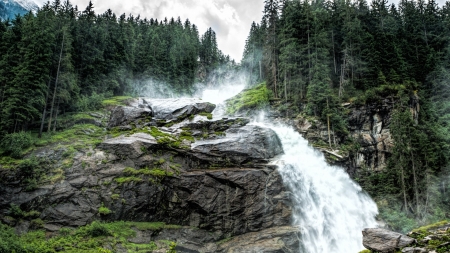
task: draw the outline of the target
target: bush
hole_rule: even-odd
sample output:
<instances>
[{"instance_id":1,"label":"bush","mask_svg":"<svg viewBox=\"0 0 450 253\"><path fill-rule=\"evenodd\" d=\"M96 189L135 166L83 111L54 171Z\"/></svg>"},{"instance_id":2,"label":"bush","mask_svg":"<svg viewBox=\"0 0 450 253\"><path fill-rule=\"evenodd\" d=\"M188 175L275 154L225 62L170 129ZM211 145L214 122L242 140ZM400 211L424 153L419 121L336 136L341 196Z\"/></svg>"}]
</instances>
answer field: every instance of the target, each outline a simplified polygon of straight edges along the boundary
<instances>
[{"instance_id":1,"label":"bush","mask_svg":"<svg viewBox=\"0 0 450 253\"><path fill-rule=\"evenodd\" d=\"M102 204L104 203L102 203L101 207L98 209L100 210L98 210L101 215L107 215L113 212Z\"/></svg>"},{"instance_id":2,"label":"bush","mask_svg":"<svg viewBox=\"0 0 450 253\"><path fill-rule=\"evenodd\" d=\"M111 234L111 232L110 232L105 224L95 221L91 224L92 225L86 226L85 234L92 237L106 236L110 236Z\"/></svg>"},{"instance_id":3,"label":"bush","mask_svg":"<svg viewBox=\"0 0 450 253\"><path fill-rule=\"evenodd\" d=\"M18 253L26 252L22 246L20 241L18 237L11 228L7 226L0 223L0 253L9 253L13 252Z\"/></svg>"},{"instance_id":4,"label":"bush","mask_svg":"<svg viewBox=\"0 0 450 253\"><path fill-rule=\"evenodd\" d=\"M30 133L28 132L20 132L16 133L6 134L1 141L1 145L6 153L10 154L13 158L19 158L22 156L22 152L26 149L32 145L32 137Z\"/></svg>"}]
</instances>

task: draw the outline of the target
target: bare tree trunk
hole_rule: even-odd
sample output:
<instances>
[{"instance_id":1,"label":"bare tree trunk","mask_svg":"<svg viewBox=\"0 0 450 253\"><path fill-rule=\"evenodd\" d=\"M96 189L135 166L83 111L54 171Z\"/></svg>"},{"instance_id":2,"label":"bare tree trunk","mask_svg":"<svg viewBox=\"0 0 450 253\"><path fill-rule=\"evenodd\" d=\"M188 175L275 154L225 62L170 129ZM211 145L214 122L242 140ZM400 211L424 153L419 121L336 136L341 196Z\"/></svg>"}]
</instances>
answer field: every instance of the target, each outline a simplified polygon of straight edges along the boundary
<instances>
[{"instance_id":1,"label":"bare tree trunk","mask_svg":"<svg viewBox=\"0 0 450 253\"><path fill-rule=\"evenodd\" d=\"M327 115L327 119L328 131L328 136L330 149L332 149L331 141L330 126L330 116L328 111ZM327 100L327 109L329 109L328 97Z\"/></svg>"},{"instance_id":2,"label":"bare tree trunk","mask_svg":"<svg viewBox=\"0 0 450 253\"><path fill-rule=\"evenodd\" d=\"M401 181L403 197L405 211L408 212L407 198L406 193L405 179L404 174L404 170L402 166L401 169Z\"/></svg>"},{"instance_id":3,"label":"bare tree trunk","mask_svg":"<svg viewBox=\"0 0 450 253\"><path fill-rule=\"evenodd\" d=\"M47 89L45 101L44 107L41 119L41 123L39 132L38 137L39 138L43 137L42 136L43 129L44 127L44 123L46 115L46 110L48 99L49 94L50 90L51 80L51 75L50 75L48 84Z\"/></svg>"},{"instance_id":4,"label":"bare tree trunk","mask_svg":"<svg viewBox=\"0 0 450 253\"><path fill-rule=\"evenodd\" d=\"M332 29L332 38L333 50L334 64L334 68L335 74L337 74L337 70L336 57L335 51L334 38L334 32Z\"/></svg>"},{"instance_id":5,"label":"bare tree trunk","mask_svg":"<svg viewBox=\"0 0 450 253\"><path fill-rule=\"evenodd\" d=\"M413 176L414 184L414 191L416 203L416 214L418 215L420 210L419 209L419 196L418 187L416 171L414 160L414 156L412 150L410 150L411 159L412 165Z\"/></svg>"},{"instance_id":6,"label":"bare tree trunk","mask_svg":"<svg viewBox=\"0 0 450 253\"><path fill-rule=\"evenodd\" d=\"M262 72L261 59L259 62L259 75L260 73L259 77L260 75L260 80L262 80Z\"/></svg>"},{"instance_id":7,"label":"bare tree trunk","mask_svg":"<svg viewBox=\"0 0 450 253\"><path fill-rule=\"evenodd\" d=\"M57 90L58 82L59 75L61 62L64 43L64 41L65 35L63 31L63 38L61 44L60 54L59 59L57 73L53 95L51 107L50 112L50 116L49 120L48 127L47 131L50 132L51 128L52 117L54 106L55 99Z\"/></svg>"},{"instance_id":8,"label":"bare tree trunk","mask_svg":"<svg viewBox=\"0 0 450 253\"><path fill-rule=\"evenodd\" d=\"M58 99L55 115L55 121L53 127L53 132L57 131L56 130L57 122L58 113L59 109L59 104L60 100L58 97Z\"/></svg>"},{"instance_id":9,"label":"bare tree trunk","mask_svg":"<svg viewBox=\"0 0 450 253\"><path fill-rule=\"evenodd\" d=\"M284 88L285 98L286 104L288 99L287 96L287 89L286 74L286 69L284 72Z\"/></svg>"}]
</instances>

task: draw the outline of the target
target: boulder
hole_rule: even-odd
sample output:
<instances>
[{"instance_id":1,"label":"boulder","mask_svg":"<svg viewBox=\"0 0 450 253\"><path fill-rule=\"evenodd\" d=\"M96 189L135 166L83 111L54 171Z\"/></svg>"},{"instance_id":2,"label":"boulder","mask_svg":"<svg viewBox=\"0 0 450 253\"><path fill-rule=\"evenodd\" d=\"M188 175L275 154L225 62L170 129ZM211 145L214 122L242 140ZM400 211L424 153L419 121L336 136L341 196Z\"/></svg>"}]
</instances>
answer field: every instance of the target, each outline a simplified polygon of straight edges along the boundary
<instances>
[{"instance_id":1,"label":"boulder","mask_svg":"<svg viewBox=\"0 0 450 253\"><path fill-rule=\"evenodd\" d=\"M393 252L397 249L403 248L408 246L414 243L415 239L412 238L405 235L384 229L378 228L367 228L362 231L363 237L363 243L364 247L373 251L381 252L386 253Z\"/></svg>"},{"instance_id":2,"label":"boulder","mask_svg":"<svg viewBox=\"0 0 450 253\"><path fill-rule=\"evenodd\" d=\"M137 133L127 137L123 136L115 138L109 139L100 144L99 148L107 151L121 157L136 158L144 154L146 148L149 148L150 146L157 145L156 139L152 136L148 134L142 133Z\"/></svg>"},{"instance_id":3,"label":"boulder","mask_svg":"<svg viewBox=\"0 0 450 253\"><path fill-rule=\"evenodd\" d=\"M425 249L421 248L405 247L407 248L402 249L402 253L426 253L429 252Z\"/></svg>"},{"instance_id":4,"label":"boulder","mask_svg":"<svg viewBox=\"0 0 450 253\"><path fill-rule=\"evenodd\" d=\"M195 114L204 113L210 113L214 110L216 106L214 104L197 99L189 98L180 98L176 99L143 99L144 103L147 103L153 110L155 119L166 120L181 120Z\"/></svg>"},{"instance_id":5,"label":"boulder","mask_svg":"<svg viewBox=\"0 0 450 253\"><path fill-rule=\"evenodd\" d=\"M232 253L238 253L242 252L251 253L257 253L261 252L270 253L282 253L299 252L299 245L300 247L299 239L301 235L301 230L297 227L283 226L285 227L275 227L256 232L249 233L235 237L229 241L219 245L219 249L215 252Z\"/></svg>"},{"instance_id":6,"label":"boulder","mask_svg":"<svg viewBox=\"0 0 450 253\"><path fill-rule=\"evenodd\" d=\"M283 149L279 138L273 130L254 125L249 125L239 128L231 128L226 131L226 138L198 141L192 144L192 150L197 158L219 164L228 163L240 165L250 161L254 163L265 162L269 159L283 153Z\"/></svg>"},{"instance_id":7,"label":"boulder","mask_svg":"<svg viewBox=\"0 0 450 253\"><path fill-rule=\"evenodd\" d=\"M135 123L140 120L150 120L153 115L151 108L145 107L144 108L127 106L118 106L112 110L109 122L108 124L108 128L110 128L129 125L131 123Z\"/></svg>"}]
</instances>

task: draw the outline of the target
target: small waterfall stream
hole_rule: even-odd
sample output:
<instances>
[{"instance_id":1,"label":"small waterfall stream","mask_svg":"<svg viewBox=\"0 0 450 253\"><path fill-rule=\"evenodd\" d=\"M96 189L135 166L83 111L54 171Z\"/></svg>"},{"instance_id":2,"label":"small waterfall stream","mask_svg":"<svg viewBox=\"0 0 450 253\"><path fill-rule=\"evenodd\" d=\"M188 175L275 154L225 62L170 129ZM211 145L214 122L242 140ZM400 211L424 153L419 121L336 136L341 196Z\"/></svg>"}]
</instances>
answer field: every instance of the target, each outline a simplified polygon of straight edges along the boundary
<instances>
[{"instance_id":1,"label":"small waterfall stream","mask_svg":"<svg viewBox=\"0 0 450 253\"><path fill-rule=\"evenodd\" d=\"M283 146L284 154L274 159L273 163L278 165L283 180L290 192L293 205L293 225L302 227L302 234L300 252L305 253L356 253L363 249L362 242L362 229L377 226L375 217L378 212L376 204L348 175L342 168L328 165L325 161L323 154L309 146L307 141L291 127L280 125L273 125L269 123L261 123L265 118L260 116L255 124L272 129L278 134ZM231 89L226 92L212 91L205 91L203 100L209 101L217 104L238 93L244 88L239 85L239 89ZM214 118L222 117L224 110L223 104L214 111Z\"/></svg>"}]
</instances>

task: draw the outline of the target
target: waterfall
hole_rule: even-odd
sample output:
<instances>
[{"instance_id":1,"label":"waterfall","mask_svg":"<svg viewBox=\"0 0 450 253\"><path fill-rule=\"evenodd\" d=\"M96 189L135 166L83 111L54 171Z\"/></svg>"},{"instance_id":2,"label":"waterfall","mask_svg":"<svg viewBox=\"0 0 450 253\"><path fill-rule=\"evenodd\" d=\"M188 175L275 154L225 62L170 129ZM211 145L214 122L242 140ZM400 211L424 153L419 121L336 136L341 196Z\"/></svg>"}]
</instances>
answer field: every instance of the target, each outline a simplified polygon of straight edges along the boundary
<instances>
[{"instance_id":1,"label":"waterfall","mask_svg":"<svg viewBox=\"0 0 450 253\"><path fill-rule=\"evenodd\" d=\"M289 190L293 204L293 224L302 227L301 253L322 253L326 252L341 253L356 253L363 249L362 242L362 228L378 226L375 219L377 212L377 206L366 193L362 191L361 187L354 182L342 168L328 165L325 161L323 154L309 146L307 141L291 127L255 123L275 130L281 141L285 154L273 162L278 165L283 181Z\"/></svg>"},{"instance_id":2,"label":"waterfall","mask_svg":"<svg viewBox=\"0 0 450 253\"><path fill-rule=\"evenodd\" d=\"M302 227L302 235L300 249L300 253L356 253L363 249L361 232L364 228L377 226L375 217L378 212L376 204L349 176L341 167L327 165L323 154L309 146L307 141L291 127L264 123L264 117L262 113L254 124L273 129L281 140L284 151L283 155L274 159L273 163L277 164L284 183L289 191L293 206L293 225ZM226 92L216 91L204 91L203 100L217 103L229 98L234 94L238 94L243 88L243 86L236 89L230 89ZM224 105L219 105L214 112L214 118L222 117L224 111Z\"/></svg>"}]
</instances>

